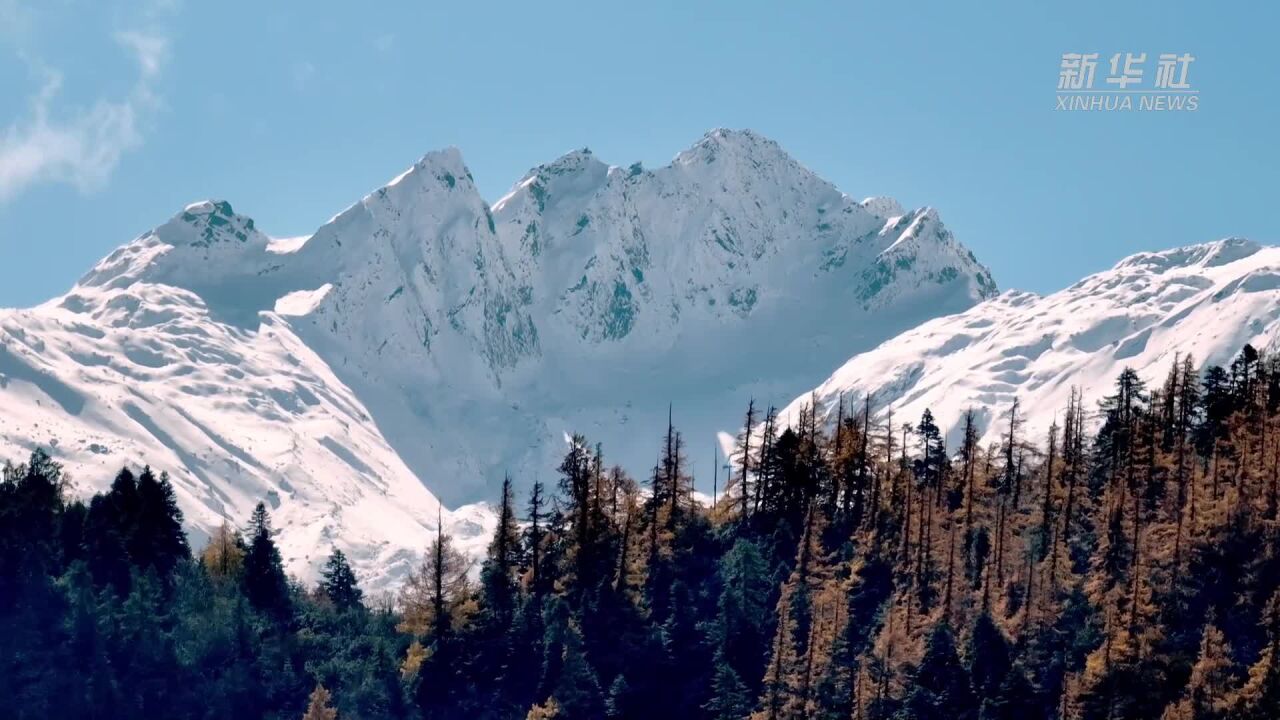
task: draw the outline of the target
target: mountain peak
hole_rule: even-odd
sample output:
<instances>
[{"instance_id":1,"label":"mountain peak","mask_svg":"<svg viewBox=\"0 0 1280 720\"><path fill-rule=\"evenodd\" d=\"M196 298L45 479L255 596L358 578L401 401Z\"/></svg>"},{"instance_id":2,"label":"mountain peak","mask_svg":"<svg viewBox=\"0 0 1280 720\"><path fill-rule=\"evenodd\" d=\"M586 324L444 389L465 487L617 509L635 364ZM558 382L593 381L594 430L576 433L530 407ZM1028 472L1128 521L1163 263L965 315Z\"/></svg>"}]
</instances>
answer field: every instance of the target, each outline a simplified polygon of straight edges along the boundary
<instances>
[{"instance_id":1,"label":"mountain peak","mask_svg":"<svg viewBox=\"0 0 1280 720\"><path fill-rule=\"evenodd\" d=\"M536 208L539 213L544 212L551 197L558 198L565 195L588 196L597 190L607 181L609 166L597 158L589 148L584 147L564 154L552 162L542 164L530 169L507 194L493 204L494 212L514 211L526 204Z\"/></svg>"},{"instance_id":2,"label":"mountain peak","mask_svg":"<svg viewBox=\"0 0 1280 720\"><path fill-rule=\"evenodd\" d=\"M257 232L252 218L236 214L230 203L224 200L203 200L188 205L168 222L154 231L165 242L175 246L182 245L204 246L222 242L246 242Z\"/></svg>"},{"instance_id":3,"label":"mountain peak","mask_svg":"<svg viewBox=\"0 0 1280 720\"><path fill-rule=\"evenodd\" d=\"M595 162L599 162L595 157L593 152L587 147L572 150L562 155L554 161L538 166L543 169L562 168L570 169L583 167Z\"/></svg>"},{"instance_id":4,"label":"mountain peak","mask_svg":"<svg viewBox=\"0 0 1280 720\"><path fill-rule=\"evenodd\" d=\"M1137 253L1121 260L1114 267L1118 270L1127 268L1142 269L1157 273L1161 273L1178 268L1200 267L1205 268L1221 266L1252 256L1263 249L1262 245L1252 240L1240 237L1230 237L1219 240L1180 247L1162 251Z\"/></svg>"},{"instance_id":5,"label":"mountain peak","mask_svg":"<svg viewBox=\"0 0 1280 720\"><path fill-rule=\"evenodd\" d=\"M876 216L886 220L896 217L900 217L906 214L906 210L896 199L885 196L872 196L864 199L858 204L864 209Z\"/></svg>"},{"instance_id":6,"label":"mountain peak","mask_svg":"<svg viewBox=\"0 0 1280 720\"><path fill-rule=\"evenodd\" d=\"M710 130L692 146L678 155L673 164L678 165L713 165L719 162L739 163L746 162L758 167L762 164L777 161L796 163L776 142L751 130L737 130L722 128Z\"/></svg>"},{"instance_id":7,"label":"mountain peak","mask_svg":"<svg viewBox=\"0 0 1280 720\"><path fill-rule=\"evenodd\" d=\"M710 143L726 146L765 146L778 147L777 143L771 139L753 130L747 128L737 129L722 127L717 127L706 132L697 144Z\"/></svg>"},{"instance_id":8,"label":"mountain peak","mask_svg":"<svg viewBox=\"0 0 1280 720\"><path fill-rule=\"evenodd\" d=\"M192 289L235 269L243 258L254 254L266 247L271 239L257 229L252 218L236 213L228 201L210 199L189 204L165 222L115 250L80 279L79 286L123 287L141 279Z\"/></svg>"},{"instance_id":9,"label":"mountain peak","mask_svg":"<svg viewBox=\"0 0 1280 720\"><path fill-rule=\"evenodd\" d=\"M549 186L553 184L560 186L567 184L597 186L604 181L609 166L597 158L590 149L585 147L564 154L555 160L532 168L518 184L518 187L527 184L531 179Z\"/></svg>"},{"instance_id":10,"label":"mountain peak","mask_svg":"<svg viewBox=\"0 0 1280 720\"><path fill-rule=\"evenodd\" d=\"M21 320L44 349L31 355L34 368L0 395L41 420L38 437L0 434L0 451L57 439L70 468L96 476L104 460L94 447L170 469L191 523L209 532L227 518L241 519L263 495L279 503L283 543L294 568L316 562L315 529L329 526L347 538L352 559L380 582L407 565L424 543L419 517L436 508L428 486L450 505L490 497L507 469L526 479L555 464L567 433L583 431L617 452L616 461L638 472L650 461L646 451L628 454L628 437L665 422L664 410L643 399L679 397L689 435L709 441L734 418L744 396L786 400L859 349L868 349L924 320L971 307L990 285L985 269L945 231L930 208L908 213L889 199L859 203L788 156L776 143L751 131L715 129L662 168L611 168L583 147L536 167L492 208L480 195L458 149L431 152L302 239L273 241L222 199L194 203L108 257L40 321ZM76 415L77 398L108 398Z\"/></svg>"},{"instance_id":11,"label":"mountain peak","mask_svg":"<svg viewBox=\"0 0 1280 720\"><path fill-rule=\"evenodd\" d=\"M375 193L385 195L390 188L413 183L419 184L432 182L440 184L451 190L458 186L459 180L469 185L473 184L472 176L466 165L460 150L455 147L450 147L429 152L424 155L409 168L394 178Z\"/></svg>"}]
</instances>

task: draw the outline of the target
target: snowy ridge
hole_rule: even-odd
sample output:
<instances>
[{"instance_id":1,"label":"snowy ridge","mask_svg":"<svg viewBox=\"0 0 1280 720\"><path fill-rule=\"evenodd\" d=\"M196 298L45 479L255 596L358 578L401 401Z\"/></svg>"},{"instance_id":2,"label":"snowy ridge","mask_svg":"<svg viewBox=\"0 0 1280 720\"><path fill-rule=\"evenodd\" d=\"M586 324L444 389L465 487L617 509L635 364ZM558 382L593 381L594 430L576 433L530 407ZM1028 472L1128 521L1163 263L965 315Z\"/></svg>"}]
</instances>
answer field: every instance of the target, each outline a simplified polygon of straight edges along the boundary
<instances>
[{"instance_id":1,"label":"snowy ridge","mask_svg":"<svg viewBox=\"0 0 1280 720\"><path fill-rule=\"evenodd\" d=\"M1248 240L1234 238L1171 250L1136 254L1059 292L1044 297L1012 290L956 315L935 319L852 358L811 392L798 397L781 412L784 417L795 419L803 405L816 400L819 413L834 421L840 397L859 408L868 393L880 418L892 407L896 422L917 422L926 408L931 410L953 448L959 442L963 412L973 406L985 442L999 442L1015 395L1020 403L1019 416L1028 438L1042 443L1045 431L1066 406L1073 385L1084 389L1086 407L1092 409L1124 367L1133 367L1151 386L1161 383L1175 358L1190 354L1198 365L1227 364L1247 342L1261 348L1272 347L1280 336L1280 247L1265 247Z\"/></svg>"},{"instance_id":2,"label":"snowy ridge","mask_svg":"<svg viewBox=\"0 0 1280 720\"><path fill-rule=\"evenodd\" d=\"M492 498L507 471L523 485L552 474L567 433L583 432L638 476L650 465L669 400L691 448L712 446L716 431L735 425L747 397L782 399L796 395L845 359L939 314L962 311L997 292L989 274L927 208L908 210L886 197L855 201L796 162L771 141L749 131L714 130L661 169L610 166L583 149L533 169L492 207L480 196L458 150L433 152L305 237L274 240L221 200L196 203L101 260L69 293L30 310L0 310L0 456L17 460L39 445L68 467L86 491L104 488L121 464L148 462L172 475L196 545L224 519L242 523L259 498L270 503L290 570L307 578L334 542L342 546L371 588L395 586L434 532L438 498L455 507ZM470 505L442 515L465 545L477 553L487 540L489 512Z\"/></svg>"},{"instance_id":3,"label":"snowy ridge","mask_svg":"<svg viewBox=\"0 0 1280 720\"><path fill-rule=\"evenodd\" d=\"M121 465L147 462L170 473L196 548L224 519L241 523L258 500L267 501L281 534L281 552L291 570L304 575L336 543L352 555L356 565L379 570L366 576L374 588L394 583L410 568L435 531L438 503L370 425L361 403L275 314L264 314L258 331L248 332L210 321L205 307L191 294L161 285L141 284L113 292L78 291L55 304L0 315L0 392L7 412L0 414L0 444L6 457L17 460L40 445L69 468L78 492L104 491ZM446 513L446 524L474 551L485 546L488 530L464 514Z\"/></svg>"}]
</instances>

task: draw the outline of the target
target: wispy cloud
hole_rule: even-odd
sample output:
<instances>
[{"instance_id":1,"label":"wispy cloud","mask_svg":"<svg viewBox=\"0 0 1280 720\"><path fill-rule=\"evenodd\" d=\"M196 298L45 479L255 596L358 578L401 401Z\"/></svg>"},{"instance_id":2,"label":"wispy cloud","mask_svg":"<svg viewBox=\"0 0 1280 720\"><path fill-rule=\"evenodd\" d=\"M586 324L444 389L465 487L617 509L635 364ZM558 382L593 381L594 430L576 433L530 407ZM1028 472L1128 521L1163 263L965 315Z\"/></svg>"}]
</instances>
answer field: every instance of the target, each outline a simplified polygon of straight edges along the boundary
<instances>
[{"instance_id":1,"label":"wispy cloud","mask_svg":"<svg viewBox=\"0 0 1280 720\"><path fill-rule=\"evenodd\" d=\"M158 74L167 55L168 49L168 42L167 38L154 34L150 34L134 30L120 32L116 34L116 40L134 52L139 63L144 79L152 78Z\"/></svg>"},{"instance_id":2,"label":"wispy cloud","mask_svg":"<svg viewBox=\"0 0 1280 720\"><path fill-rule=\"evenodd\" d=\"M103 186L124 154L142 145L143 134L161 105L153 87L167 59L168 41L159 33L130 30L117 33L114 39L134 56L138 65L138 77L128 95L118 99L99 99L89 105L68 109L58 108L63 75L57 70L38 66L34 69L42 78L40 88L28 101L25 115L10 122L0 133L0 204L8 201L32 185L42 183L68 183L84 192Z\"/></svg>"}]
</instances>

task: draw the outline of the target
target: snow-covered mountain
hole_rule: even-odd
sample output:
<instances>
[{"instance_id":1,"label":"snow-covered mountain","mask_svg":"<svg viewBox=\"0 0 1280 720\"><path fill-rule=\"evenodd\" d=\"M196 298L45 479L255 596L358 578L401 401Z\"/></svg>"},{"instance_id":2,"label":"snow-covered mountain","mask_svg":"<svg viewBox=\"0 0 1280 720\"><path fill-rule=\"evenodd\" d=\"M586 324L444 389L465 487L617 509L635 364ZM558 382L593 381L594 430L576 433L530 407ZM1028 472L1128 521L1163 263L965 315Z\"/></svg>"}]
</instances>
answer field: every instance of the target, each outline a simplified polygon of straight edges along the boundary
<instances>
[{"instance_id":1,"label":"snow-covered mountain","mask_svg":"<svg viewBox=\"0 0 1280 720\"><path fill-rule=\"evenodd\" d=\"M1073 385L1085 392L1086 407L1095 407L1124 367L1133 367L1149 385L1159 387L1175 358L1190 355L1199 366L1228 364L1247 342L1260 349L1274 347L1280 332L1280 249L1236 238L1171 250L1136 254L1061 291L1045 296L1011 290L957 315L937 318L852 358L815 389L796 398L779 414L794 419L806 403L816 402L818 413L834 421L840 398L859 409L870 392L874 412L881 417L892 407L897 422L917 422L925 409L930 409L954 449L962 436L962 413L973 406L986 442L999 442L1015 397L1019 399L1019 423L1029 439L1042 443L1049 425L1064 412Z\"/></svg>"},{"instance_id":2,"label":"snow-covered mountain","mask_svg":"<svg viewBox=\"0 0 1280 720\"><path fill-rule=\"evenodd\" d=\"M480 196L458 151L430 153L404 173L303 238L272 239L224 202L199 202L104 258L66 294L35 308L0 312L0 456L16 459L40 445L65 464L85 491L103 489L121 464L147 462L171 474L196 542L225 519L242 522L259 498L270 502L290 569L305 575L337 542L373 587L395 584L434 532L439 497L452 507L488 499L508 471L522 484L550 478L568 432L582 432L603 444L607 458L641 474L652 462L670 401L697 464L703 442L709 455L715 431L734 426L748 398L793 397L847 358L934 317L963 311L997 292L988 272L953 238L930 207L909 212L890 199L853 200L788 157L776 144L751 132L715 130L660 169L610 167L582 149L533 170L492 207ZM443 515L457 536L477 550L486 540L489 512L471 504Z\"/></svg>"}]
</instances>

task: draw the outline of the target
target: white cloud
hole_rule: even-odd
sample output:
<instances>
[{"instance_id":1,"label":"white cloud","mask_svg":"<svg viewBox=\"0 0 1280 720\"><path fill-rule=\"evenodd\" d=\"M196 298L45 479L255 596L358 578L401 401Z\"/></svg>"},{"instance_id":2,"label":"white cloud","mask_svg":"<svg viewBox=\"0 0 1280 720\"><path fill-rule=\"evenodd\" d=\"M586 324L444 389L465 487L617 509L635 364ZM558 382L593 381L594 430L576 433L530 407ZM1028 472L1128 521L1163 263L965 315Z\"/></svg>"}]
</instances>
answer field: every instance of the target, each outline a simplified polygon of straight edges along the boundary
<instances>
[{"instance_id":1,"label":"white cloud","mask_svg":"<svg viewBox=\"0 0 1280 720\"><path fill-rule=\"evenodd\" d=\"M63 80L57 70L43 69L44 79L39 90L29 101L28 116L13 121L0 132L0 203L9 200L31 185L44 182L68 183L83 191L90 191L103 185L109 178L123 154L141 145L144 131L160 104L152 88L167 56L168 42L161 35L127 30L116 35L116 40L133 53L139 65L139 76L131 91L120 100L99 99L91 105L60 113L54 108Z\"/></svg>"},{"instance_id":2,"label":"white cloud","mask_svg":"<svg viewBox=\"0 0 1280 720\"><path fill-rule=\"evenodd\" d=\"M145 33L137 31L125 31L116 34L116 39L134 52L141 68L144 79L152 78L159 73L162 63L167 58L168 44L167 39L158 35Z\"/></svg>"}]
</instances>

